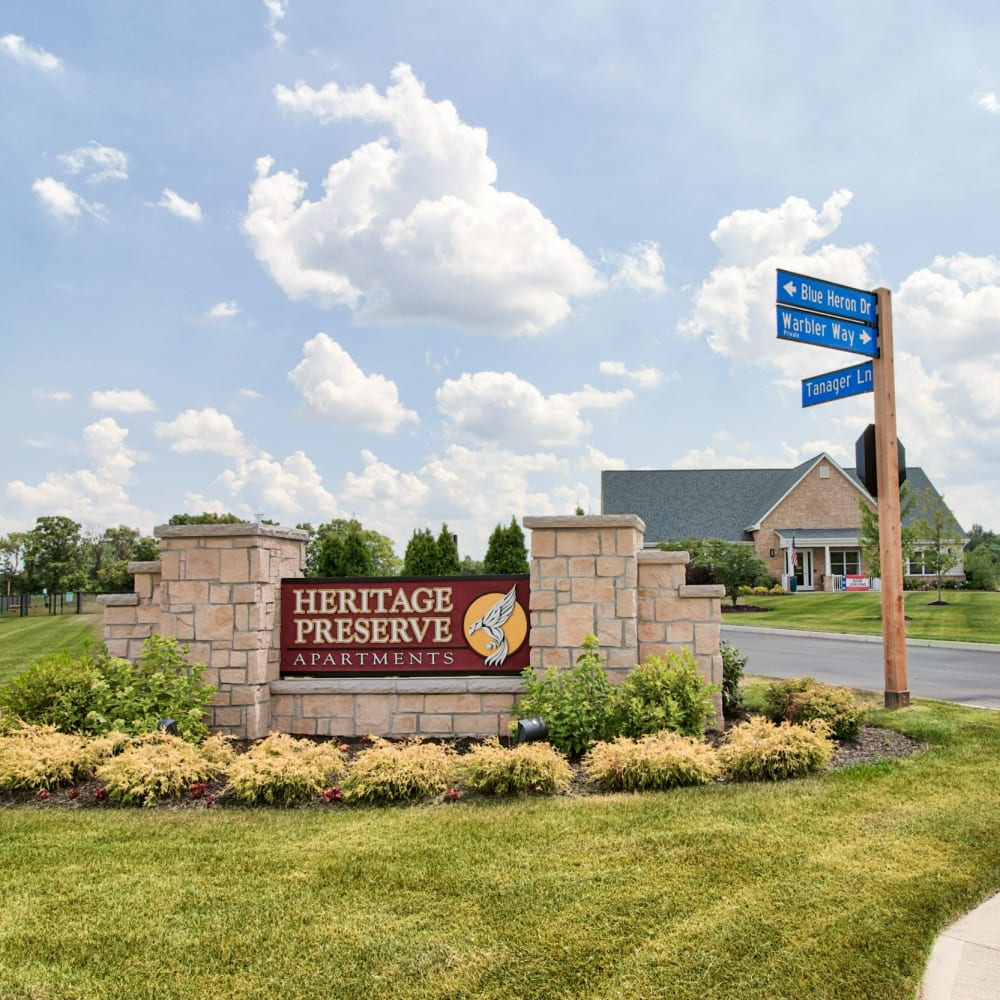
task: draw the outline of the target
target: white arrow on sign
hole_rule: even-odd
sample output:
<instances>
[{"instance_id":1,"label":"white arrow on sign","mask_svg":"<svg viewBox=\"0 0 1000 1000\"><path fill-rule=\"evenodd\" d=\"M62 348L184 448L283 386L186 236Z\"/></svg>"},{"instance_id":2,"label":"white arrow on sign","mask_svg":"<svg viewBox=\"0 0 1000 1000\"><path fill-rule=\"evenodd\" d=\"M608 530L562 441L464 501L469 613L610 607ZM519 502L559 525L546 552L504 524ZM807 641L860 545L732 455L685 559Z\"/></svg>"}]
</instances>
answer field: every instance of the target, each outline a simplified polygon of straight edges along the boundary
<instances>
[{"instance_id":1,"label":"white arrow on sign","mask_svg":"<svg viewBox=\"0 0 1000 1000\"><path fill-rule=\"evenodd\" d=\"M868 333L863 331L860 336L862 343L867 345L871 341L871 337Z\"/></svg>"},{"instance_id":2,"label":"white arrow on sign","mask_svg":"<svg viewBox=\"0 0 1000 1000\"><path fill-rule=\"evenodd\" d=\"M793 281L790 281L783 286L783 287L786 292L789 296L794 296L796 293L796 287Z\"/></svg>"}]
</instances>

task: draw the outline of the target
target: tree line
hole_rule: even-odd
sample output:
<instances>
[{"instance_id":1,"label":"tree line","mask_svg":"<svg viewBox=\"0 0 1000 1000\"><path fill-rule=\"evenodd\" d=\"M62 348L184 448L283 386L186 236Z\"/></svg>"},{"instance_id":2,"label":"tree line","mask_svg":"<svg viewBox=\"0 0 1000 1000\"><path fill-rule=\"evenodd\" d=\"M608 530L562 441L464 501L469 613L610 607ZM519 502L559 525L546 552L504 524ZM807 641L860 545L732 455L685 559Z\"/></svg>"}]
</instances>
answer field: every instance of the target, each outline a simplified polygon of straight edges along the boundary
<instances>
[{"instance_id":1,"label":"tree line","mask_svg":"<svg viewBox=\"0 0 1000 1000\"><path fill-rule=\"evenodd\" d=\"M101 593L131 592L134 578L128 571L128 563L160 559L158 540L124 524L103 531L85 530L81 524L66 516L40 516L31 530L0 535L0 592L7 596L24 593L64 594L68 592ZM392 540L352 519L335 519L315 527L308 523L296 525L310 535L306 547L305 575L315 577L442 576L451 575L528 573L528 558L523 531L512 516L509 526L498 524L491 535L484 559L459 558L457 540L444 523L436 537L430 528L415 529L402 558L397 557ZM247 523L233 514L173 514L169 525Z\"/></svg>"}]
</instances>

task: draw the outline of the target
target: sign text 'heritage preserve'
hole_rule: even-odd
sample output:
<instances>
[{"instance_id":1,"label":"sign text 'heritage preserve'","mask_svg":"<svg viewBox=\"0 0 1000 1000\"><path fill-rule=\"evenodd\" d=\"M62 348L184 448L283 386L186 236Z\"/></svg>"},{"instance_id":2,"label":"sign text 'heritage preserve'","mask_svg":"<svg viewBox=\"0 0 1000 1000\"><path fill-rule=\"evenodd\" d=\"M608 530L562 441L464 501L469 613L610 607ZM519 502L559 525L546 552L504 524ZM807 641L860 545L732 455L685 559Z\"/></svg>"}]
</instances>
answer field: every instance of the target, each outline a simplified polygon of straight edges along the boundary
<instances>
[{"instance_id":1,"label":"sign text 'heritage preserve'","mask_svg":"<svg viewBox=\"0 0 1000 1000\"><path fill-rule=\"evenodd\" d=\"M281 673L288 676L447 674L519 674L528 664L528 576L349 579L286 579L282 581L281 626Z\"/></svg>"}]
</instances>

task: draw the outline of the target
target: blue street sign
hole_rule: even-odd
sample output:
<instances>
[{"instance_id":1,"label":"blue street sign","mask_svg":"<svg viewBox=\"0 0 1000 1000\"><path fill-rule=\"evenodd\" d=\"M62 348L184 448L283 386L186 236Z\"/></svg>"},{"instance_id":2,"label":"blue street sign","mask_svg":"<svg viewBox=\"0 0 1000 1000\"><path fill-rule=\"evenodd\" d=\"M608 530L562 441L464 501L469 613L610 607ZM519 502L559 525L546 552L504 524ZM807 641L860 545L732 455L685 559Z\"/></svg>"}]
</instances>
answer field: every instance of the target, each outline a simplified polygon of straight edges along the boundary
<instances>
[{"instance_id":1,"label":"blue street sign","mask_svg":"<svg viewBox=\"0 0 1000 1000\"><path fill-rule=\"evenodd\" d=\"M778 305L777 310L777 335L779 339L793 340L818 346L826 347L874 357L878 356L877 332L871 327L828 316Z\"/></svg>"},{"instance_id":2,"label":"blue street sign","mask_svg":"<svg viewBox=\"0 0 1000 1000\"><path fill-rule=\"evenodd\" d=\"M806 407L846 397L874 391L873 370L873 362L866 362L858 366L835 371L802 380L802 406Z\"/></svg>"},{"instance_id":3,"label":"blue street sign","mask_svg":"<svg viewBox=\"0 0 1000 1000\"><path fill-rule=\"evenodd\" d=\"M870 325L876 325L876 297L874 293L778 269L777 274L777 303L783 304L823 314L835 316Z\"/></svg>"}]
</instances>

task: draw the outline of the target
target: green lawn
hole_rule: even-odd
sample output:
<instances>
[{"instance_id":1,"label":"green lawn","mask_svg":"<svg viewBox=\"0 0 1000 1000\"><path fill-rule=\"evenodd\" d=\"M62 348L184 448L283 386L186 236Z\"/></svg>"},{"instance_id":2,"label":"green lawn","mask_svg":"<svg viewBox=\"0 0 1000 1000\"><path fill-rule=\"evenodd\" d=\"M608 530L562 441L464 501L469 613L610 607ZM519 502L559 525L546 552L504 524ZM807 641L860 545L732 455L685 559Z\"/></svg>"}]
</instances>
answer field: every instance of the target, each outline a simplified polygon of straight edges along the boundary
<instances>
[{"instance_id":1,"label":"green lawn","mask_svg":"<svg viewBox=\"0 0 1000 1000\"><path fill-rule=\"evenodd\" d=\"M77 653L81 651L88 640L99 647L103 641L101 614L68 615L30 617L24 618L14 615L0 615L0 683L8 680L39 656L64 649Z\"/></svg>"},{"instance_id":2,"label":"green lawn","mask_svg":"<svg viewBox=\"0 0 1000 1000\"><path fill-rule=\"evenodd\" d=\"M335 806L297 810L107 809L38 806L4 810L0 849L0 996L24 998L371 998L599 998L900 1000L913 997L937 932L1000 886L1000 714L932 702L875 717L936 746L914 757L776 785L722 785L658 794L601 796L376 809Z\"/></svg>"},{"instance_id":3,"label":"green lawn","mask_svg":"<svg viewBox=\"0 0 1000 1000\"><path fill-rule=\"evenodd\" d=\"M738 602L768 608L767 613L747 614L726 614L723 621L728 625L761 626L876 635L881 634L881 595L870 593L799 593L780 596L747 596ZM991 643L1000 643L1000 593L965 591L943 591L944 606L935 606L936 592L908 592L905 597L907 637L914 638Z\"/></svg>"}]
</instances>

